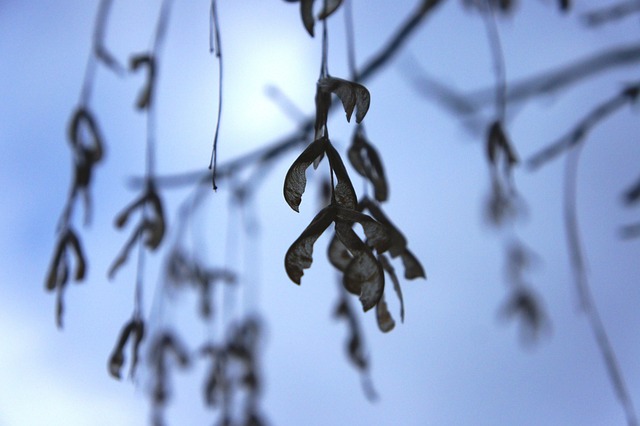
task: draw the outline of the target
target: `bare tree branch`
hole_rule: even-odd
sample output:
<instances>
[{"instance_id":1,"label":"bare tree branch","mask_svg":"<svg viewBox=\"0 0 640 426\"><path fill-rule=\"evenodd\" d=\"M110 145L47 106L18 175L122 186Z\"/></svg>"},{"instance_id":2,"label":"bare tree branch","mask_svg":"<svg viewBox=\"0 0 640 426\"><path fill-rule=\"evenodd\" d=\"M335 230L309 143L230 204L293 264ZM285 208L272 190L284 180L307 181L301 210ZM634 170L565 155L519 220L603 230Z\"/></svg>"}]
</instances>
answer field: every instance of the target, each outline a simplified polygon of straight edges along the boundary
<instances>
[{"instance_id":1,"label":"bare tree branch","mask_svg":"<svg viewBox=\"0 0 640 426\"><path fill-rule=\"evenodd\" d=\"M640 12L640 1L636 0L626 0L610 6L608 6L585 13L582 17L588 26L597 26L619 20L627 17L635 13Z\"/></svg>"},{"instance_id":2,"label":"bare tree branch","mask_svg":"<svg viewBox=\"0 0 640 426\"><path fill-rule=\"evenodd\" d=\"M422 0L417 10L413 12L398 28L383 47L367 61L360 71L355 74L359 76L359 81L363 81L373 77L384 66L394 59L410 36L414 34L427 17L443 0ZM252 165L267 163L281 154L307 141L307 136L312 130L316 116L308 116L301 123L298 130L287 136L281 138L270 144L265 148L261 148L218 166L216 172L216 180L224 179ZM181 187L197 182L208 181L211 172L193 171L174 175L156 177L156 184L164 188L175 187ZM142 184L142 179L134 178L131 183L136 187ZM331 110L340 101L336 99L331 106Z\"/></svg>"},{"instance_id":3,"label":"bare tree branch","mask_svg":"<svg viewBox=\"0 0 640 426\"><path fill-rule=\"evenodd\" d=\"M566 135L532 156L527 162L529 169L535 169L539 167L557 156L564 151L576 145L582 141L593 127L624 106L635 101L640 90L640 86L636 85L624 89L618 94L599 105L591 111Z\"/></svg>"},{"instance_id":4,"label":"bare tree branch","mask_svg":"<svg viewBox=\"0 0 640 426\"><path fill-rule=\"evenodd\" d=\"M610 48L558 68L517 81L508 84L506 99L508 103L523 101L536 96L545 95L618 67L627 66L640 62L640 44L632 44L632 45ZM495 87L482 89L467 95L458 92L432 77L412 73L413 84L420 89L422 94L434 98L456 114L465 115L477 114L481 110L492 104L495 97ZM412 69L407 66L407 70Z\"/></svg>"}]
</instances>

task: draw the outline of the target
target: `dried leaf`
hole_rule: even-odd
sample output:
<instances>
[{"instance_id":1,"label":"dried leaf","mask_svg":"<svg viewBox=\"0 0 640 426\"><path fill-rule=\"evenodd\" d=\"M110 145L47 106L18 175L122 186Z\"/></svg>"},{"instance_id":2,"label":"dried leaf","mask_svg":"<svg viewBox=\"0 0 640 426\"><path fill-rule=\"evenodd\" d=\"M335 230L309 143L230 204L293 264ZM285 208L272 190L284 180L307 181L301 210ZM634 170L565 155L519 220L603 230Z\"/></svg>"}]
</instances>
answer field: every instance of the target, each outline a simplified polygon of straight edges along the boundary
<instances>
[{"instance_id":1,"label":"dried leaf","mask_svg":"<svg viewBox=\"0 0 640 426\"><path fill-rule=\"evenodd\" d=\"M138 209L144 205L146 198L144 193L143 195L136 199L122 210L115 218L114 226L119 229L123 228L126 224L128 222L129 218L134 211Z\"/></svg>"},{"instance_id":2,"label":"dried leaf","mask_svg":"<svg viewBox=\"0 0 640 426\"><path fill-rule=\"evenodd\" d=\"M189 366L190 362L189 358L189 354L187 350L182 343L171 333L165 332L160 341L160 346L161 350L165 353L172 353L179 366L184 368Z\"/></svg>"},{"instance_id":3,"label":"dried leaf","mask_svg":"<svg viewBox=\"0 0 640 426\"><path fill-rule=\"evenodd\" d=\"M355 108L356 110L356 122L359 123L362 121L368 110L370 105L370 95L368 90L361 84L330 76L322 78L318 81L318 85L321 90L325 92L331 92L337 95L341 101L346 114L347 120L349 122Z\"/></svg>"},{"instance_id":4,"label":"dried leaf","mask_svg":"<svg viewBox=\"0 0 640 426\"><path fill-rule=\"evenodd\" d=\"M210 354L213 358L213 362L208 374L208 378L205 385L205 400L208 406L213 407L217 407L221 401L226 401L229 399L224 397L230 392L230 380L227 376L226 366L227 364L227 356L226 351L216 348L212 348Z\"/></svg>"},{"instance_id":5,"label":"dried leaf","mask_svg":"<svg viewBox=\"0 0 640 426\"><path fill-rule=\"evenodd\" d=\"M360 335L357 319L349 305L347 297L342 297L337 306L334 312L334 316L337 318L343 317L347 322L350 334L347 341L347 351L349 355L349 358L357 368L364 372L368 371L368 362Z\"/></svg>"},{"instance_id":6,"label":"dried leaf","mask_svg":"<svg viewBox=\"0 0 640 426\"><path fill-rule=\"evenodd\" d=\"M68 280L68 260L66 256L67 250L71 250L74 254L76 265L74 275L74 280L78 282L84 280L86 273L86 260L79 240L74 230L69 228L59 238L49 270L46 281L46 289L50 291L63 284L66 284Z\"/></svg>"},{"instance_id":7,"label":"dried leaf","mask_svg":"<svg viewBox=\"0 0 640 426\"><path fill-rule=\"evenodd\" d=\"M336 203L340 206L350 209L355 209L357 204L357 198L353 186L340 156L331 143L327 141L326 146L326 153L332 169L337 179L337 182L333 192Z\"/></svg>"},{"instance_id":8,"label":"dried leaf","mask_svg":"<svg viewBox=\"0 0 640 426\"><path fill-rule=\"evenodd\" d=\"M87 150L82 147L78 150L83 153L77 157L75 164L74 173L74 185L75 189L88 188L91 181L93 164L87 160L86 162Z\"/></svg>"},{"instance_id":9,"label":"dried leaf","mask_svg":"<svg viewBox=\"0 0 640 426\"><path fill-rule=\"evenodd\" d=\"M76 282L80 282L85 278L86 272L86 262L80 242L76 234L73 229L69 228L61 234L57 243L45 282L45 288L49 291L56 290L56 322L58 327L62 327L62 319L64 311L64 303L63 299L64 291L69 280L69 261L68 250L72 251L75 259L75 269L73 278Z\"/></svg>"},{"instance_id":10,"label":"dried leaf","mask_svg":"<svg viewBox=\"0 0 640 426\"><path fill-rule=\"evenodd\" d=\"M374 187L375 197L379 202L387 201L388 196L388 186L381 160L375 148L367 141L361 126L358 126L353 138L352 143L348 151L348 156L352 165L359 174L369 180Z\"/></svg>"},{"instance_id":11,"label":"dried leaf","mask_svg":"<svg viewBox=\"0 0 640 426\"><path fill-rule=\"evenodd\" d=\"M391 278L393 284L394 290L398 298L400 305L400 314L401 322L404 322L404 304L402 292L400 284L394 269L391 263L384 254L380 254L378 258L384 270Z\"/></svg>"},{"instance_id":12,"label":"dried leaf","mask_svg":"<svg viewBox=\"0 0 640 426\"><path fill-rule=\"evenodd\" d=\"M117 379L121 379L121 369L125 361L124 352L124 348L133 333L134 339L131 345L132 349L132 361L130 369L130 378L134 375L138 360L139 346L144 336L144 322L139 318L133 318L126 324L121 331L119 338L109 359L108 365L108 369L111 376Z\"/></svg>"},{"instance_id":13,"label":"dried leaf","mask_svg":"<svg viewBox=\"0 0 640 426\"><path fill-rule=\"evenodd\" d=\"M103 140L96 121L91 111L83 107L79 107L74 113L68 129L68 135L69 141L76 152L82 156L86 163L93 164L99 162L103 156ZM90 140L84 140L82 136L86 134L90 135Z\"/></svg>"},{"instance_id":14,"label":"dried leaf","mask_svg":"<svg viewBox=\"0 0 640 426\"><path fill-rule=\"evenodd\" d=\"M407 246L407 241L402 233L389 219L384 213L377 203L373 202L364 196L359 205L359 209L365 209L369 211L375 220L385 226L390 240L389 251L390 255L395 258L403 253Z\"/></svg>"},{"instance_id":15,"label":"dried leaf","mask_svg":"<svg viewBox=\"0 0 640 426\"><path fill-rule=\"evenodd\" d=\"M289 206L298 213L301 199L306 187L306 171L310 164L325 151L328 141L327 137L323 137L311 143L300 155L294 162L286 174L284 185L284 197Z\"/></svg>"},{"instance_id":16,"label":"dried leaf","mask_svg":"<svg viewBox=\"0 0 640 426\"><path fill-rule=\"evenodd\" d=\"M154 250L158 248L163 238L165 232L164 221L152 220L145 220L143 224L143 228L145 232L143 234L145 237L143 242L145 246L151 250Z\"/></svg>"},{"instance_id":17,"label":"dried leaf","mask_svg":"<svg viewBox=\"0 0 640 426\"><path fill-rule=\"evenodd\" d=\"M177 362L180 367L185 368L189 365L189 358L187 350L183 346L170 331L165 330L158 333L152 340L150 344L149 355L149 365L153 372L153 383L151 389L152 400L155 411L159 407L164 406L169 397L168 376L168 371L167 354L171 354ZM161 414L156 411L154 415Z\"/></svg>"},{"instance_id":18,"label":"dried leaf","mask_svg":"<svg viewBox=\"0 0 640 426\"><path fill-rule=\"evenodd\" d=\"M427 278L424 270L421 264L411 251L405 249L401 255L402 262L405 270L405 274L404 275L406 279L423 278Z\"/></svg>"},{"instance_id":19,"label":"dried leaf","mask_svg":"<svg viewBox=\"0 0 640 426\"><path fill-rule=\"evenodd\" d=\"M507 166L510 167L518 163L518 158L509 141L502 127L501 121L496 120L491 125L487 137L487 156L491 164L497 167L498 155L499 150L505 155L505 159L507 162Z\"/></svg>"},{"instance_id":20,"label":"dried leaf","mask_svg":"<svg viewBox=\"0 0 640 426\"><path fill-rule=\"evenodd\" d=\"M390 241L388 229L387 227L367 215L357 211L339 207L336 207L338 220L347 222L351 224L357 222L362 226L369 245L375 248L378 253L382 253L388 250L390 246Z\"/></svg>"},{"instance_id":21,"label":"dried leaf","mask_svg":"<svg viewBox=\"0 0 640 426\"><path fill-rule=\"evenodd\" d=\"M68 131L69 141L74 151L74 172L72 194L73 197L78 191L83 191L85 208L85 223L89 222L91 207L91 198L88 190L93 172L93 167L103 158L103 146L102 137L92 113L87 108L78 108L73 115Z\"/></svg>"},{"instance_id":22,"label":"dried leaf","mask_svg":"<svg viewBox=\"0 0 640 426\"><path fill-rule=\"evenodd\" d=\"M319 13L318 19L322 20L325 19L335 12L338 8L342 4L343 0L325 0L323 9L320 14Z\"/></svg>"},{"instance_id":23,"label":"dried leaf","mask_svg":"<svg viewBox=\"0 0 640 426\"><path fill-rule=\"evenodd\" d=\"M331 264L335 267L343 273L352 259L352 257L345 246L335 234L334 234L329 245L328 250L328 257Z\"/></svg>"},{"instance_id":24,"label":"dried leaf","mask_svg":"<svg viewBox=\"0 0 640 426\"><path fill-rule=\"evenodd\" d=\"M350 293L359 296L362 290L362 282L353 278L352 274L347 274L347 270L353 261L354 257L336 234L334 234L329 246L329 257L330 263L340 271L343 272L342 279L342 286Z\"/></svg>"},{"instance_id":25,"label":"dried leaf","mask_svg":"<svg viewBox=\"0 0 640 426\"><path fill-rule=\"evenodd\" d=\"M395 322L392 317L388 309L388 307L384 298L383 294L376 306L376 318L379 329L383 332L388 332L392 330L395 326Z\"/></svg>"},{"instance_id":26,"label":"dried leaf","mask_svg":"<svg viewBox=\"0 0 640 426\"><path fill-rule=\"evenodd\" d=\"M332 222L334 220L336 213L335 207L329 206L321 210L293 244L289 248L285 256L285 267L287 274L292 281L299 285L304 270L309 268L312 263L313 244Z\"/></svg>"},{"instance_id":27,"label":"dried leaf","mask_svg":"<svg viewBox=\"0 0 640 426\"><path fill-rule=\"evenodd\" d=\"M344 284L346 289L353 293L358 294L364 311L371 309L376 305L382 296L384 289L384 274L381 265L374 256L370 248L364 244L353 230L350 224L345 222L337 222L335 227L337 236L349 251L353 257L351 261L344 272Z\"/></svg>"},{"instance_id":28,"label":"dried leaf","mask_svg":"<svg viewBox=\"0 0 640 426\"><path fill-rule=\"evenodd\" d=\"M558 0L559 4L561 10L565 12L569 10L571 6L571 4L570 0Z\"/></svg>"},{"instance_id":29,"label":"dried leaf","mask_svg":"<svg viewBox=\"0 0 640 426\"><path fill-rule=\"evenodd\" d=\"M511 297L502 308L500 314L504 318L510 319L517 316L521 321L521 336L524 342L532 341L537 339L542 331L548 327L548 321L543 308L532 291L526 288L520 288L512 292Z\"/></svg>"},{"instance_id":30,"label":"dried leaf","mask_svg":"<svg viewBox=\"0 0 640 426\"><path fill-rule=\"evenodd\" d=\"M165 234L165 227L166 229L162 203L153 185L149 185L145 197L145 201L151 205L152 218L149 220L145 220L146 237L144 242L147 247L152 250L157 249L162 241Z\"/></svg>"},{"instance_id":31,"label":"dried leaf","mask_svg":"<svg viewBox=\"0 0 640 426\"><path fill-rule=\"evenodd\" d=\"M84 107L80 107L73 114L68 130L68 137L74 151L74 179L72 191L74 196L78 191L83 191L85 208L85 222L88 223L90 216L91 199L88 190L91 180L93 167L103 158L103 144L101 135L92 113Z\"/></svg>"},{"instance_id":32,"label":"dried leaf","mask_svg":"<svg viewBox=\"0 0 640 426\"><path fill-rule=\"evenodd\" d=\"M68 270L66 262L66 258L63 258L66 246L66 238L63 234L58 241L54 253L49 269L45 283L45 288L49 291L53 291L60 283L66 283L68 276Z\"/></svg>"},{"instance_id":33,"label":"dried leaf","mask_svg":"<svg viewBox=\"0 0 640 426\"><path fill-rule=\"evenodd\" d=\"M406 238L404 236L387 217L381 209L379 205L364 197L359 204L359 208L368 210L376 221L384 225L389 239L389 253L393 258L400 256L402 260L405 271L404 275L406 279L422 278L426 278L425 272L419 260L408 250Z\"/></svg>"},{"instance_id":34,"label":"dried leaf","mask_svg":"<svg viewBox=\"0 0 640 426\"><path fill-rule=\"evenodd\" d=\"M74 277L74 281L81 281L85 278L86 268L86 262L80 242L75 232L71 228L67 232L67 243L71 248L75 256L76 262L76 267Z\"/></svg>"},{"instance_id":35,"label":"dried leaf","mask_svg":"<svg viewBox=\"0 0 640 426\"><path fill-rule=\"evenodd\" d=\"M486 216L490 224L498 227L523 215L526 211L526 206L523 201L519 196L515 188L502 181L496 174L492 174L491 191L486 201Z\"/></svg>"},{"instance_id":36,"label":"dried leaf","mask_svg":"<svg viewBox=\"0 0 640 426\"><path fill-rule=\"evenodd\" d=\"M304 25L309 34L314 38L314 25L315 23L313 13L313 6L314 0L301 0L301 17Z\"/></svg>"},{"instance_id":37,"label":"dried leaf","mask_svg":"<svg viewBox=\"0 0 640 426\"><path fill-rule=\"evenodd\" d=\"M370 249L351 228L355 220L340 220L339 216L344 216L344 212L340 213L341 207L334 207L337 211L336 232L329 245L328 253L330 263L343 273L343 286L348 292L360 296L364 309L367 310L374 306L379 297L381 289L384 289L384 276L381 268ZM372 229L376 226L367 222L375 222L370 218L360 213L361 217L349 216L349 219L356 219L365 223L371 235L377 234L379 230ZM374 237L375 241L379 237Z\"/></svg>"},{"instance_id":38,"label":"dried leaf","mask_svg":"<svg viewBox=\"0 0 640 426\"><path fill-rule=\"evenodd\" d=\"M129 253L138 238L143 238L144 245L151 250L157 249L162 242L165 232L165 220L161 201L153 185L149 183L144 194L127 206L115 219L115 227L120 228L125 226L131 215L136 210L141 209L144 216L141 222L136 228L116 259L109 270L109 279L113 278L117 269L126 262ZM146 210L142 208L148 204L151 208ZM151 218L146 216L151 214Z\"/></svg>"},{"instance_id":39,"label":"dried leaf","mask_svg":"<svg viewBox=\"0 0 640 426\"><path fill-rule=\"evenodd\" d=\"M137 109L147 109L151 105L154 86L155 84L155 60L151 55L147 54L134 55L130 60L130 68L135 71L142 67L147 67L147 78L145 86L140 93L136 102Z\"/></svg>"}]
</instances>

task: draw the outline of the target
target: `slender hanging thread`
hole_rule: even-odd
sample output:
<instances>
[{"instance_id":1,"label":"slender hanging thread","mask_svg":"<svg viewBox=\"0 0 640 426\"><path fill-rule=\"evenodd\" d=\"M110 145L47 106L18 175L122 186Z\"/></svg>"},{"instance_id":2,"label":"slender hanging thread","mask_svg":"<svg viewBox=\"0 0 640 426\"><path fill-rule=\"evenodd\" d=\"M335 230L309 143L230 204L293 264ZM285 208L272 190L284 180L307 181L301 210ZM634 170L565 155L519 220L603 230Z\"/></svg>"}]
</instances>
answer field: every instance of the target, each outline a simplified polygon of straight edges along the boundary
<instances>
[{"instance_id":1,"label":"slender hanging thread","mask_svg":"<svg viewBox=\"0 0 640 426\"><path fill-rule=\"evenodd\" d=\"M219 24L217 9L216 4L216 0L211 0L210 21L210 52L215 54L218 61L218 107L211 158L209 166L209 170L212 170L212 186L214 191L217 190L216 180L217 168L217 146L218 142L221 118L223 94L222 92L223 82L223 62L220 37Z\"/></svg>"}]
</instances>

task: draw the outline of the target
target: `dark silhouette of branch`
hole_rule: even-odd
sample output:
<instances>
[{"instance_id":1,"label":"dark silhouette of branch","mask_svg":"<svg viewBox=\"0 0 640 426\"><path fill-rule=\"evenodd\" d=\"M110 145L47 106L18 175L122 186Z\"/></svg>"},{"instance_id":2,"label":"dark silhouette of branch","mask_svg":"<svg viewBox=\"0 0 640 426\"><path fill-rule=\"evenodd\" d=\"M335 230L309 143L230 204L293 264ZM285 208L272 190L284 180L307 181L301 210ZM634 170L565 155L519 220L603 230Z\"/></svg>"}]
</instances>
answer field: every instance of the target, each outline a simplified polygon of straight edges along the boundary
<instances>
[{"instance_id":1,"label":"dark silhouette of branch","mask_svg":"<svg viewBox=\"0 0 640 426\"><path fill-rule=\"evenodd\" d=\"M616 395L622 406L629 426L637 426L638 422L631 398L613 348L590 291L585 265L585 260L580 240L575 202L576 192L576 174L579 149L588 132L603 120L624 106L635 101L640 91L639 85L631 85L596 107L589 113L565 136L533 156L528 162L529 168L536 168L570 148L574 149L568 158L565 179L565 225L572 269L582 308L587 317ZM511 104L560 89L610 69L635 62L640 61L640 44L607 50L552 71L510 84L506 94L506 101ZM435 98L449 110L462 117L477 114L495 99L496 88L485 89L465 97L441 83L414 73L413 78L414 84L419 84L425 93Z\"/></svg>"},{"instance_id":2,"label":"dark silhouette of branch","mask_svg":"<svg viewBox=\"0 0 640 426\"><path fill-rule=\"evenodd\" d=\"M623 1L616 4L597 9L583 14L582 18L588 26L597 26L619 20L640 12L640 1L636 0L626 0L628 1Z\"/></svg>"},{"instance_id":3,"label":"dark silhouette of branch","mask_svg":"<svg viewBox=\"0 0 640 426\"><path fill-rule=\"evenodd\" d=\"M265 148L259 148L254 151L217 166L216 177L218 181L228 177L252 165L268 163L275 158L295 147L307 142L307 136L313 128L316 116L307 116L300 124L299 128L291 134L273 142ZM355 74L359 76L359 81L363 81L373 77L382 67L390 62L395 57L409 37L416 31L428 16L442 0L422 0L417 10L412 13L399 27L382 48L367 61L360 71ZM193 171L185 173L157 177L155 182L158 186L166 188L175 187L181 187L198 182L208 181L211 177L211 172ZM140 186L143 181L139 178L134 178L131 182L133 186ZM331 106L333 110L340 100L335 99Z\"/></svg>"},{"instance_id":4,"label":"dark silhouette of branch","mask_svg":"<svg viewBox=\"0 0 640 426\"><path fill-rule=\"evenodd\" d=\"M627 46L613 47L562 67L556 70L515 83L511 84L507 96L509 102L525 100L531 97L550 93L614 68L640 62L640 43Z\"/></svg>"},{"instance_id":5,"label":"dark silhouette of branch","mask_svg":"<svg viewBox=\"0 0 640 426\"><path fill-rule=\"evenodd\" d=\"M401 49L406 40L417 30L427 17L443 0L423 0L417 11L412 14L399 28L380 51L369 60L358 74L360 81L364 81L380 70L378 69L390 62Z\"/></svg>"},{"instance_id":6,"label":"dark silhouette of branch","mask_svg":"<svg viewBox=\"0 0 640 426\"><path fill-rule=\"evenodd\" d=\"M89 102L93 85L94 84L97 62L100 61L106 66L119 75L124 75L124 68L111 54L106 48L104 44L107 23L110 10L113 0L101 0L95 20L93 37L92 42L92 52L88 57L83 84L81 92L80 103L81 106L86 106Z\"/></svg>"},{"instance_id":7,"label":"dark silhouette of branch","mask_svg":"<svg viewBox=\"0 0 640 426\"><path fill-rule=\"evenodd\" d=\"M216 180L217 172L217 147L220 129L223 98L223 60L221 46L220 28L216 0L212 0L210 8L210 51L215 54L218 64L218 107L213 142L211 158L209 168L212 172L212 186L214 191L217 190Z\"/></svg>"},{"instance_id":8,"label":"dark silhouette of branch","mask_svg":"<svg viewBox=\"0 0 640 426\"><path fill-rule=\"evenodd\" d=\"M505 101L511 104L553 92L567 87L606 71L640 62L640 43L626 46L612 47L569 64L517 81L509 83ZM433 77L429 77L424 73L411 72L410 76L414 85L419 89L421 94L434 98L454 113L461 116L476 114L491 104L495 97L495 88L488 88L467 94L462 94L444 84ZM409 73L412 68L415 69L415 62L403 68Z\"/></svg>"},{"instance_id":9,"label":"dark silhouette of branch","mask_svg":"<svg viewBox=\"0 0 640 426\"><path fill-rule=\"evenodd\" d=\"M581 242L577 216L576 200L577 196L577 172L580 152L583 145L579 144L575 146L566 159L564 190L564 214L568 248L570 256L573 275L580 300L581 307L588 320L605 364L606 370L616 395L624 410L628 426L638 426L638 421L630 394L626 385L622 371L604 325L601 318L589 285L586 268L586 260Z\"/></svg>"},{"instance_id":10,"label":"dark silhouette of branch","mask_svg":"<svg viewBox=\"0 0 640 426\"><path fill-rule=\"evenodd\" d=\"M619 93L596 107L585 116L569 133L532 156L527 162L528 169L536 169L554 158L563 152L581 142L593 127L618 110L629 103L634 103L640 91L640 86L636 85L624 89Z\"/></svg>"}]
</instances>

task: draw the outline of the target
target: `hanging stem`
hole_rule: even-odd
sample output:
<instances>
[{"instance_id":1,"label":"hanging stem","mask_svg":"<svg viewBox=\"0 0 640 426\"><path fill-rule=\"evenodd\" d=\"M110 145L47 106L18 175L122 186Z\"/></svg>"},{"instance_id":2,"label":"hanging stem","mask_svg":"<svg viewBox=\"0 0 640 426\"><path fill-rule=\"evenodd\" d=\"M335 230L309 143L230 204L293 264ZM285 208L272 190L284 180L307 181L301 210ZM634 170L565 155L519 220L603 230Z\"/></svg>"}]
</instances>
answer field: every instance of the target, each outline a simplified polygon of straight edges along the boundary
<instances>
[{"instance_id":1,"label":"hanging stem","mask_svg":"<svg viewBox=\"0 0 640 426\"><path fill-rule=\"evenodd\" d=\"M209 167L209 170L212 170L212 186L214 191L217 190L216 180L217 168L217 146L218 142L221 118L222 108L223 93L222 89L223 85L223 60L222 56L219 26L218 15L217 11L216 0L211 0L210 23L210 52L215 53L215 55L218 60L218 106L212 151Z\"/></svg>"},{"instance_id":2,"label":"hanging stem","mask_svg":"<svg viewBox=\"0 0 640 426\"><path fill-rule=\"evenodd\" d=\"M358 76L356 62L355 44L354 25L352 6L352 0L346 0L344 4L345 18L346 41L348 66L352 81L357 82L358 80Z\"/></svg>"},{"instance_id":3,"label":"hanging stem","mask_svg":"<svg viewBox=\"0 0 640 426\"><path fill-rule=\"evenodd\" d=\"M144 190L148 193L154 192L155 170L156 144L155 129L156 131L156 98L151 95L151 100L147 106L146 121L146 134L145 177L146 186ZM157 24L152 44L150 57L152 58L152 72L150 84L152 93L156 90L157 87L160 51L162 47L165 38L172 0L164 0L161 6L160 15ZM141 318L143 310L143 282L144 276L145 254L146 250L144 246L143 238L140 237L138 241L138 252L136 281L134 293L134 318ZM142 213L143 221L148 221L149 213L148 203L145 201L142 207Z\"/></svg>"},{"instance_id":4,"label":"hanging stem","mask_svg":"<svg viewBox=\"0 0 640 426\"><path fill-rule=\"evenodd\" d=\"M486 11L483 15L484 19L494 64L494 68L496 79L496 86L495 101L497 118L504 123L506 116L507 85L506 80L506 70L503 51L498 31L497 24L494 12L489 0L485 0Z\"/></svg>"},{"instance_id":5,"label":"hanging stem","mask_svg":"<svg viewBox=\"0 0 640 426\"><path fill-rule=\"evenodd\" d=\"M632 400L614 350L605 327L602 321L589 286L587 275L585 258L581 242L577 217L577 175L578 165L582 144L579 144L567 155L564 180L564 213L567 242L574 279L580 300L580 305L587 318L599 349L604 361L607 372L615 393L624 410L628 426L638 426L638 419L636 415Z\"/></svg>"},{"instance_id":6,"label":"hanging stem","mask_svg":"<svg viewBox=\"0 0 640 426\"><path fill-rule=\"evenodd\" d=\"M320 78L325 78L329 76L328 69L328 39L327 22L327 18L322 21L322 54L321 63Z\"/></svg>"}]
</instances>

